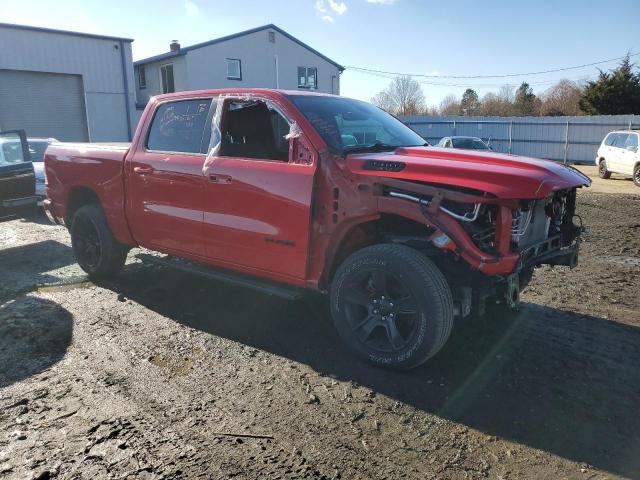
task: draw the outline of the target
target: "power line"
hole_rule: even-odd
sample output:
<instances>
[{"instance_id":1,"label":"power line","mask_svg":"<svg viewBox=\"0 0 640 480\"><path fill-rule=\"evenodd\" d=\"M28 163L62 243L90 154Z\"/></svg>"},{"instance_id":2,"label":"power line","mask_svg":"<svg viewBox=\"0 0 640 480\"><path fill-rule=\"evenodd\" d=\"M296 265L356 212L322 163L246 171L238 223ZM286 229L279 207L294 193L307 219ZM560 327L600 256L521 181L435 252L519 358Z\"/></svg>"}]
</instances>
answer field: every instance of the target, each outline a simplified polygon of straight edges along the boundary
<instances>
[{"instance_id":1,"label":"power line","mask_svg":"<svg viewBox=\"0 0 640 480\"><path fill-rule=\"evenodd\" d=\"M504 86L504 83L460 83L436 82L425 80L414 80L417 82L424 85L446 87L469 88L492 88ZM380 73L371 71L361 71L360 73L373 76L392 80L396 76L393 74ZM556 79L552 80L548 80L532 82L527 82L531 86L535 86L556 83L560 79ZM583 75L579 77L571 78L568 80L575 81L591 79L598 74L589 74L587 75Z\"/></svg>"},{"instance_id":2,"label":"power line","mask_svg":"<svg viewBox=\"0 0 640 480\"><path fill-rule=\"evenodd\" d=\"M542 71L522 73L505 74L495 75L474 75L466 76L446 75L403 73L386 71L354 66L344 66L348 69L351 69L357 71L397 76L399 75L426 78L461 79L475 79L498 78L502 78L537 75L560 72L588 67L624 59L627 55L623 56L575 66L561 68ZM640 55L640 53L633 54L629 54L628 57L634 57Z\"/></svg>"}]
</instances>

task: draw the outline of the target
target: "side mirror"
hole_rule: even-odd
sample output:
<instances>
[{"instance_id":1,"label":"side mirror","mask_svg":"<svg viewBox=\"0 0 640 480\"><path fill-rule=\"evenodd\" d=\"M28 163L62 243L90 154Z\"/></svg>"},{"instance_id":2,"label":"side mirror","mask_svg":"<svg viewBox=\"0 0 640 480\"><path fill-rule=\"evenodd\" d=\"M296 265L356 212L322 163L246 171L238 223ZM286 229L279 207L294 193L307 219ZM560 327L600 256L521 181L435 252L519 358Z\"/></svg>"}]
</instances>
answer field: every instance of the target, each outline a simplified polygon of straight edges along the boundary
<instances>
[{"instance_id":1,"label":"side mirror","mask_svg":"<svg viewBox=\"0 0 640 480\"><path fill-rule=\"evenodd\" d=\"M626 147L626 150L630 151L635 152L639 149L637 148L639 147L630 145Z\"/></svg>"}]
</instances>

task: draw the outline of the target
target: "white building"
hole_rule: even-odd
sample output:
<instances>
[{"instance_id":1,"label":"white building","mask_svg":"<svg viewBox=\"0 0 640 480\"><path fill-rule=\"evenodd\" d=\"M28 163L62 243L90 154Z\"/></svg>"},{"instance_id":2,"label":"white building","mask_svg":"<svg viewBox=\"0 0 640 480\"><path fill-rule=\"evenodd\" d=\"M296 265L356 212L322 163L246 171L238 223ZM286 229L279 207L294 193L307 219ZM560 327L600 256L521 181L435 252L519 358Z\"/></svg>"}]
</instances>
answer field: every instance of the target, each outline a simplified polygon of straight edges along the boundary
<instances>
[{"instance_id":1,"label":"white building","mask_svg":"<svg viewBox=\"0 0 640 480\"><path fill-rule=\"evenodd\" d=\"M217 88L250 87L278 88L292 90L315 90L327 93L340 94L340 74L345 68L271 23L270 24L187 47L181 47L175 40L171 43L169 52L134 62L138 108L143 107L150 97L158 94L179 91Z\"/></svg>"},{"instance_id":2,"label":"white building","mask_svg":"<svg viewBox=\"0 0 640 480\"><path fill-rule=\"evenodd\" d=\"M135 88L130 39L0 23L0 130L25 129L29 137L53 137L65 141L129 141L135 126Z\"/></svg>"}]
</instances>

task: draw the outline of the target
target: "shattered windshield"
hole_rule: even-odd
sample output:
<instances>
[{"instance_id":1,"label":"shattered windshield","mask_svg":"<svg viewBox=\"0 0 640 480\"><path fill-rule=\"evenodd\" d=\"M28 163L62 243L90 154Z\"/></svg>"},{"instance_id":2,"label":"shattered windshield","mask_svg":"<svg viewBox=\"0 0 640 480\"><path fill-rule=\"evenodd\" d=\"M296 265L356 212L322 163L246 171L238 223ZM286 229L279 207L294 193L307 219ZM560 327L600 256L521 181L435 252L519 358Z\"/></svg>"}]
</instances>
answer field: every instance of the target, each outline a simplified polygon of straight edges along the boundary
<instances>
[{"instance_id":1,"label":"shattered windshield","mask_svg":"<svg viewBox=\"0 0 640 480\"><path fill-rule=\"evenodd\" d=\"M339 97L300 95L290 97L294 104L310 122L330 147L343 153L372 150L376 151L389 150L406 146L421 146L426 145L426 141L416 133L396 118L379 108L365 102Z\"/></svg>"}]
</instances>

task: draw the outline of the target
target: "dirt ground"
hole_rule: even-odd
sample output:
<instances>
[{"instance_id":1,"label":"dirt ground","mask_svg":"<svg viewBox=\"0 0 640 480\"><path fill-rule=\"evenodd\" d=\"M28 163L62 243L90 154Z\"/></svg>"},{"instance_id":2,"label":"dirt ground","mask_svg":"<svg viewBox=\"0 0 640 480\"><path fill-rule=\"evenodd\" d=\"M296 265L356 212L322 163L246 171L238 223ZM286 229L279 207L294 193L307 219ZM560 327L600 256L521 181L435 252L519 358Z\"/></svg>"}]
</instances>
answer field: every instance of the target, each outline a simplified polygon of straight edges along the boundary
<instances>
[{"instance_id":1,"label":"dirt ground","mask_svg":"<svg viewBox=\"0 0 640 480\"><path fill-rule=\"evenodd\" d=\"M134 250L124 271L111 283L91 284L74 263L66 230L44 222L12 221L0 226L0 479L58 478L91 479L225 478L460 479L587 479L640 478L640 188L624 193L580 192L578 210L588 228L578 268L540 268L525 293L521 311L510 315L492 308L485 317L459 320L445 349L422 368L403 374L376 369L355 360L343 349L327 320L328 313L311 300L288 302L157 266L142 264Z\"/></svg>"}]
</instances>

